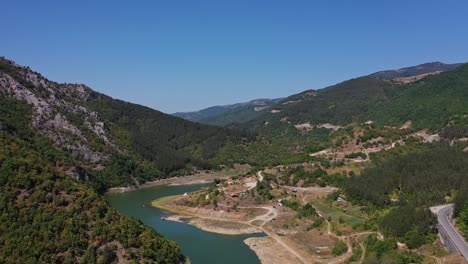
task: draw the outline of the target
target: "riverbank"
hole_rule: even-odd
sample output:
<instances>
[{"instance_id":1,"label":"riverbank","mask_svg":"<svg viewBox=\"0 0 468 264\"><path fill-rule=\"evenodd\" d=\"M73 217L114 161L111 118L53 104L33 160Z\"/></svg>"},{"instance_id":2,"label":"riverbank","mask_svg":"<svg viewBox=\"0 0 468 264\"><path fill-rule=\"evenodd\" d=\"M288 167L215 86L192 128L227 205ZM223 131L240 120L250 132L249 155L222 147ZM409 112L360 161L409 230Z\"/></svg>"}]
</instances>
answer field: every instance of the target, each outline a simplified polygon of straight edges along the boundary
<instances>
[{"instance_id":1,"label":"riverbank","mask_svg":"<svg viewBox=\"0 0 468 264\"><path fill-rule=\"evenodd\" d=\"M107 192L110 193L122 193L134 191L141 188L145 188L163 185L175 186L184 185L206 184L212 182L216 179L226 179L244 172L248 171L249 167L243 167L231 169L227 169L220 171L202 171L192 175L184 176L180 176L162 179L157 180L155 181L147 182L137 186L117 187L110 188Z\"/></svg>"},{"instance_id":2,"label":"riverbank","mask_svg":"<svg viewBox=\"0 0 468 264\"><path fill-rule=\"evenodd\" d=\"M207 232L230 235L261 233L266 234L266 237L247 239L242 241L259 257L262 263L312 263L316 262L325 263L340 263L352 256L352 249L350 245L348 254L336 258L331 254L331 250L338 240L329 231L326 235L321 230L310 229L304 230L317 221L315 218L301 219L296 217L297 213L288 207L283 206L280 199L271 199L279 202L257 202L262 199L247 187L249 181L245 181L228 184L219 184L217 189L212 186L211 189L206 188L201 190L168 197L162 197L153 201L152 206L183 217L189 216L189 224ZM333 191L328 188L298 188L295 194L287 188L285 186L280 195L290 194L289 198L296 199L306 205L306 198L313 198L316 205L323 196ZM216 200L210 200L213 194Z\"/></svg>"},{"instance_id":3,"label":"riverbank","mask_svg":"<svg viewBox=\"0 0 468 264\"><path fill-rule=\"evenodd\" d=\"M173 205L175 199L180 198L180 194L175 196L170 196L162 197L151 202L151 206L174 214L173 216L167 217L167 220L180 221L184 219L186 223L196 227L201 230L208 232L226 235L238 235L260 233L264 233L262 229L248 222L219 219L194 212L188 211ZM264 237L257 237L249 238L243 241L259 258L262 264L294 264L303 262L276 241L273 237L266 236Z\"/></svg>"},{"instance_id":4,"label":"riverbank","mask_svg":"<svg viewBox=\"0 0 468 264\"><path fill-rule=\"evenodd\" d=\"M203 218L198 217L196 218L192 218L188 223L204 231L209 232L227 235L238 235L247 234L264 233L259 229L254 227L247 224L236 222Z\"/></svg>"},{"instance_id":5,"label":"riverbank","mask_svg":"<svg viewBox=\"0 0 468 264\"><path fill-rule=\"evenodd\" d=\"M196 227L204 231L214 233L226 235L240 235L247 234L264 233L258 228L246 223L226 219L222 219L212 216L212 217L204 215L181 209L176 206L173 206L173 200L181 196L177 195L178 196L168 196L159 198L151 202L151 206L171 213L175 215L166 218L166 220L179 221L184 220L188 220L187 223Z\"/></svg>"},{"instance_id":6,"label":"riverbank","mask_svg":"<svg viewBox=\"0 0 468 264\"><path fill-rule=\"evenodd\" d=\"M244 240L244 243L259 257L261 264L292 264L301 263L301 260L292 254L272 238L267 236L268 237L255 237Z\"/></svg>"},{"instance_id":7,"label":"riverbank","mask_svg":"<svg viewBox=\"0 0 468 264\"><path fill-rule=\"evenodd\" d=\"M178 244L185 256L189 257L192 263L199 263L214 264L218 263L229 264L247 263L260 264L260 261L256 254L247 246L243 242L246 238L253 237L263 236L263 234L238 235L234 236L224 235L204 231L194 226L187 224L189 220L184 216L179 218L183 223L179 221L168 221L167 217L173 216L166 211L150 206L151 201L161 197L181 195L185 193L194 193L205 185L192 185L170 186L164 185L148 188L141 188L132 192L122 193L106 194L105 198L111 205L114 208L125 215L138 218L147 225L153 228L170 240ZM196 243L193 242L196 237Z\"/></svg>"}]
</instances>

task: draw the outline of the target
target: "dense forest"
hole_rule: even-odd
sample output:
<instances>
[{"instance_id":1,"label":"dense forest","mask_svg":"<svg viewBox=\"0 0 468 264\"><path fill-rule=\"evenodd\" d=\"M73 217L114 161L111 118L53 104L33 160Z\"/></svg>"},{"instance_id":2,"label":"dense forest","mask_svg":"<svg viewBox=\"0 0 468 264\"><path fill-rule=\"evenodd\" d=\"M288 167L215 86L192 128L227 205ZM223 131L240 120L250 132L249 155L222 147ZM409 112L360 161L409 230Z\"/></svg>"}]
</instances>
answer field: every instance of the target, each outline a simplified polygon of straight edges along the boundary
<instances>
[{"instance_id":1,"label":"dense forest","mask_svg":"<svg viewBox=\"0 0 468 264\"><path fill-rule=\"evenodd\" d=\"M427 242L435 231L436 219L427 208L431 206L454 200L456 204L458 214L464 215L467 209L467 190L468 153L463 151L467 144L451 146L447 143L439 143L431 145L426 144L415 147L402 147L374 156L375 162L374 166L363 171L361 176L353 176L344 183L342 187L350 198L360 204L366 205L372 208L380 209L391 208L379 221L382 231L386 236L395 237L405 242L412 248L417 247Z\"/></svg>"},{"instance_id":2,"label":"dense forest","mask_svg":"<svg viewBox=\"0 0 468 264\"><path fill-rule=\"evenodd\" d=\"M113 209L87 184L75 181L61 171L63 164L67 162L67 155L57 150L46 140L35 134L31 126L31 107L16 100L1 98L0 103L0 222L0 263L108 263L125 259L133 263L153 263L179 263L185 261L176 243L168 241L152 229L143 225L140 221L122 216Z\"/></svg>"},{"instance_id":3,"label":"dense forest","mask_svg":"<svg viewBox=\"0 0 468 264\"><path fill-rule=\"evenodd\" d=\"M253 119L260 115L264 111L268 111L270 106L279 102L283 99L281 97L276 99L258 99L247 102L221 106L215 106L193 112L184 112L174 113L173 115L183 118L190 121L206 124L220 126L226 126L234 124L244 123Z\"/></svg>"},{"instance_id":4,"label":"dense forest","mask_svg":"<svg viewBox=\"0 0 468 264\"><path fill-rule=\"evenodd\" d=\"M216 154L228 144L239 145L256 141L256 134L247 130L229 129L194 123L142 106L114 99L94 91L85 85L73 84L62 84L51 81L27 67L22 67L4 58L0 58L0 93L2 99L13 98L27 102L34 107L28 115L33 117L32 123L35 124L35 134L39 134L49 139L49 143L57 148L63 155L68 157L67 161L81 172L80 178L89 179L98 191L105 191L108 187L135 185L158 178L191 174L194 169L211 169L230 162ZM10 122L4 122L5 127Z\"/></svg>"},{"instance_id":5,"label":"dense forest","mask_svg":"<svg viewBox=\"0 0 468 264\"><path fill-rule=\"evenodd\" d=\"M413 120L413 125L415 129L428 128L433 131L437 131L454 121L459 115L468 113L468 105L465 100L468 96L468 65L465 64L455 70L437 75L427 77L417 82L406 85L396 86L394 90L389 90L388 95L391 100L381 108L377 109L370 118L375 120L380 123L385 124L396 125L401 124L408 120Z\"/></svg>"},{"instance_id":6,"label":"dense forest","mask_svg":"<svg viewBox=\"0 0 468 264\"><path fill-rule=\"evenodd\" d=\"M246 126L261 126L268 122L267 126L275 126L280 124L282 119L294 125L309 122L313 124L330 123L344 125L354 121L360 120L362 116L369 116L371 111L379 107L389 99L386 96L386 89L390 89L394 86L391 82L373 77L359 77L327 88L315 91L310 90L287 98L284 103L272 106L276 113L267 112L252 121L247 123Z\"/></svg>"},{"instance_id":7,"label":"dense forest","mask_svg":"<svg viewBox=\"0 0 468 264\"><path fill-rule=\"evenodd\" d=\"M449 64L445 64L440 62L432 62L408 67L395 70L390 70L380 71L372 74L369 76L392 80L390 79L400 78L411 77L430 73L451 71L463 65L462 63Z\"/></svg>"},{"instance_id":8,"label":"dense forest","mask_svg":"<svg viewBox=\"0 0 468 264\"><path fill-rule=\"evenodd\" d=\"M405 84L397 84L391 81L371 76L366 76L353 79L319 90L311 90L289 97L279 104L272 106L275 112L266 112L250 122L245 123L243 127L254 127L266 134L277 129L282 126L282 129L295 129L293 125L306 123L317 124L330 123L340 125L346 125L352 122L364 122L371 119L380 125L400 126L408 120L412 120L414 129L428 128L432 131L438 131L458 118L460 114L468 114L468 106L465 99L468 95L468 65L463 65L452 71L442 73L438 75L430 76L413 83Z\"/></svg>"},{"instance_id":9,"label":"dense forest","mask_svg":"<svg viewBox=\"0 0 468 264\"><path fill-rule=\"evenodd\" d=\"M209 164L206 160L214 157L218 149L225 145L225 141L231 141L237 144L244 142L249 142L255 140L255 134L239 130L230 130L218 127L199 124L190 122L168 115L162 113L149 108L114 99L98 93L96 97L89 102L90 107L97 112L111 125L115 125L113 134L117 136L120 131L124 130L126 135L126 139L120 138L119 143L129 147L144 158L152 162L164 173L170 173L184 168L188 164L201 168L211 168L213 164Z\"/></svg>"}]
</instances>

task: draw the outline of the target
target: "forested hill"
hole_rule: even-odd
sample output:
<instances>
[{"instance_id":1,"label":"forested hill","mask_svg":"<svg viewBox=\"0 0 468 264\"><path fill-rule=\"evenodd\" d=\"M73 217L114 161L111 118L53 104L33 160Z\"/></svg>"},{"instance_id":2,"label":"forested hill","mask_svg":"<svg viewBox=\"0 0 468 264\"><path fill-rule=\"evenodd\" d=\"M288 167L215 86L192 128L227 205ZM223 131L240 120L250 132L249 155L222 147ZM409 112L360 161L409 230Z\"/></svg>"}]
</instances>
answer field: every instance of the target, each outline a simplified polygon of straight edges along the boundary
<instances>
[{"instance_id":1,"label":"forested hill","mask_svg":"<svg viewBox=\"0 0 468 264\"><path fill-rule=\"evenodd\" d=\"M37 128L33 124L33 108L24 101L2 97L0 101L0 254L0 263L172 263L184 263L185 259L181 254L178 246L173 242L168 241L152 229L143 225L140 221L123 216L109 206L107 202L90 186L84 182L77 181L64 173L72 171L73 157L50 144L50 140L36 132Z\"/></svg>"},{"instance_id":2,"label":"forested hill","mask_svg":"<svg viewBox=\"0 0 468 264\"><path fill-rule=\"evenodd\" d=\"M31 124L36 132L35 135L45 138L62 153L69 158L66 173L77 179L92 181L99 190L114 186L131 185L166 176L190 173L191 167L208 168L216 164L207 164L206 160L216 155L217 150L228 141L238 143L253 140L254 136L241 131L229 130L217 127L193 123L146 107L121 101L96 92L82 84L64 84L53 82L28 68L20 66L9 60L0 57L0 98L11 98L19 102L25 102L32 107Z\"/></svg>"},{"instance_id":3,"label":"forested hill","mask_svg":"<svg viewBox=\"0 0 468 264\"><path fill-rule=\"evenodd\" d=\"M168 174L185 168L188 164L205 169L210 168L214 165L205 162L216 154L217 150L228 141L241 142L255 140L255 135L244 130L233 130L191 122L159 112L149 108L119 100L113 99L105 95L94 93L95 97L88 102L89 107L98 113L109 124L116 128L108 130L113 138L123 146L127 146L145 159L155 164L163 173ZM125 133L124 137L119 133Z\"/></svg>"},{"instance_id":4,"label":"forested hill","mask_svg":"<svg viewBox=\"0 0 468 264\"><path fill-rule=\"evenodd\" d=\"M273 105L281 101L284 98L280 98L276 99L256 99L248 102L233 104L231 105L215 106L193 112L181 112L173 114L174 115L188 120L205 124L224 126L237 123L243 123L253 119L261 114Z\"/></svg>"},{"instance_id":5,"label":"forested hill","mask_svg":"<svg viewBox=\"0 0 468 264\"><path fill-rule=\"evenodd\" d=\"M403 68L395 70L387 70L374 73L369 76L371 76L386 79L406 78L409 77L438 72L442 72L451 71L463 65L462 63L451 64L447 64L439 62L433 62L431 63L427 63L415 66Z\"/></svg>"},{"instance_id":6,"label":"forested hill","mask_svg":"<svg viewBox=\"0 0 468 264\"><path fill-rule=\"evenodd\" d=\"M413 83L401 84L388 80L371 76L366 76L354 79L323 89L315 91L311 90L289 97L279 104L273 106L271 110L243 125L247 127L254 127L268 131L274 130L279 127L294 129L294 126L308 123L312 126L327 123L331 123L335 125L345 125L351 122L363 122L371 120L381 125L399 126L409 120L413 123L414 128L428 128L432 130L439 130L455 119L468 113L468 66L465 64L452 71L426 77Z\"/></svg>"},{"instance_id":7,"label":"forested hill","mask_svg":"<svg viewBox=\"0 0 468 264\"><path fill-rule=\"evenodd\" d=\"M374 208L387 208L389 212L382 214L379 224L386 237L394 237L405 243L411 248L416 248L431 241L430 235L435 233L436 219L427 209L431 206L452 202L455 204L455 215L459 217L458 222L462 231L468 238L468 179L467 175L468 167L468 155L466 143L450 145L444 142L435 144L415 144L411 143L398 149L394 149L376 154L373 158L374 165L364 170L360 176L352 176L342 183L342 188L352 201Z\"/></svg>"}]
</instances>

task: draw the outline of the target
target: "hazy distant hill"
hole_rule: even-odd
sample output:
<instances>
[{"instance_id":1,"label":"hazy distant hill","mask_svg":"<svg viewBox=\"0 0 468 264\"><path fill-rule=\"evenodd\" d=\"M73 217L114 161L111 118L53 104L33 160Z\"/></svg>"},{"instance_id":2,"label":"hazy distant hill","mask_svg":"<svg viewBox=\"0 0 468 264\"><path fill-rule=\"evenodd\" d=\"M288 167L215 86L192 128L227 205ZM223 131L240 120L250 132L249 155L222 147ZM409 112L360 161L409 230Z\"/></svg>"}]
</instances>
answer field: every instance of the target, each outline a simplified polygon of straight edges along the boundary
<instances>
[{"instance_id":1,"label":"hazy distant hill","mask_svg":"<svg viewBox=\"0 0 468 264\"><path fill-rule=\"evenodd\" d=\"M241 123L246 122L256 117L264 110L282 100L282 97L277 99L258 99L247 102L234 104L231 105L215 106L193 112L184 112L174 113L173 115L192 121L202 123L214 125L223 126L233 123Z\"/></svg>"}]
</instances>

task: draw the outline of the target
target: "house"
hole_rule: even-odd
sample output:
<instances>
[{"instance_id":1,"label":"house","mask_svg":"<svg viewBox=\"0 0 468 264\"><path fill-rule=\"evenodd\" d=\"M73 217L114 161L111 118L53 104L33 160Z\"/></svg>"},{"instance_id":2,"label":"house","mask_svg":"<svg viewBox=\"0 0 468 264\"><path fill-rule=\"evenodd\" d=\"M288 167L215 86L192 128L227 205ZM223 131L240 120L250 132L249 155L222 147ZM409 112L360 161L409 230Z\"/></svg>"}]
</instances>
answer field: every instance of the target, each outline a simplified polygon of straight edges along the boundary
<instances>
[{"instance_id":1,"label":"house","mask_svg":"<svg viewBox=\"0 0 468 264\"><path fill-rule=\"evenodd\" d=\"M337 199L337 202L343 202L346 200L342 197L340 195Z\"/></svg>"},{"instance_id":2,"label":"house","mask_svg":"<svg viewBox=\"0 0 468 264\"><path fill-rule=\"evenodd\" d=\"M293 193L297 193L297 188L293 188L292 191Z\"/></svg>"},{"instance_id":3,"label":"house","mask_svg":"<svg viewBox=\"0 0 468 264\"><path fill-rule=\"evenodd\" d=\"M227 182L229 183L227 184L233 184L234 182L232 178L228 178Z\"/></svg>"},{"instance_id":4,"label":"house","mask_svg":"<svg viewBox=\"0 0 468 264\"><path fill-rule=\"evenodd\" d=\"M233 198L237 198L240 196L236 193L234 193L230 195L232 199Z\"/></svg>"}]
</instances>

